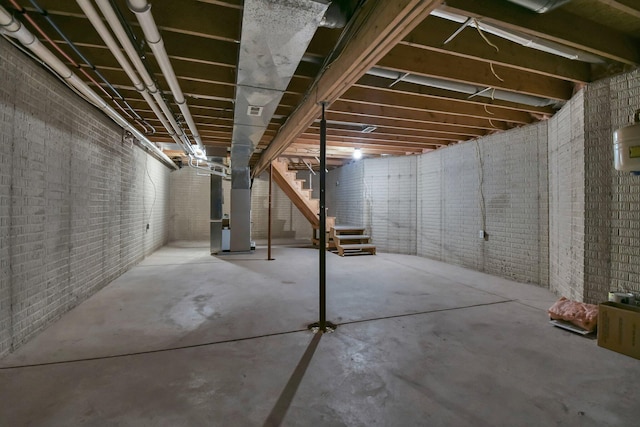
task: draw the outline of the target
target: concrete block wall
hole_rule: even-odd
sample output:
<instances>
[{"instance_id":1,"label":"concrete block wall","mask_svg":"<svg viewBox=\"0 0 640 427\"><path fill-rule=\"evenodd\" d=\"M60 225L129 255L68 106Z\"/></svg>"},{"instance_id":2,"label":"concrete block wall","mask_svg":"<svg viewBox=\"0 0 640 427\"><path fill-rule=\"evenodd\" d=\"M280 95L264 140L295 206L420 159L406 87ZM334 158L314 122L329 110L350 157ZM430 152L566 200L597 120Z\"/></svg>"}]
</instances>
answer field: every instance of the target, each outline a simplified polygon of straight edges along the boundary
<instances>
[{"instance_id":1,"label":"concrete block wall","mask_svg":"<svg viewBox=\"0 0 640 427\"><path fill-rule=\"evenodd\" d=\"M640 177L616 171L613 164L612 137L614 129L630 124L635 111L640 109L640 71L636 70L589 85L584 92L585 124L585 263L584 298L588 302L605 301L609 290L627 290L640 291Z\"/></svg>"},{"instance_id":2,"label":"concrete block wall","mask_svg":"<svg viewBox=\"0 0 640 427\"><path fill-rule=\"evenodd\" d=\"M193 241L204 240L209 241L210 237L210 176L191 167L184 167L172 173L170 180L170 241L182 240ZM223 181L223 185L230 187L228 181Z\"/></svg>"},{"instance_id":3,"label":"concrete block wall","mask_svg":"<svg viewBox=\"0 0 640 427\"><path fill-rule=\"evenodd\" d=\"M548 121L549 185L549 286L555 293L573 300L582 301L584 297L585 243L585 153L584 110L584 92L580 92Z\"/></svg>"},{"instance_id":4,"label":"concrete block wall","mask_svg":"<svg viewBox=\"0 0 640 427\"><path fill-rule=\"evenodd\" d=\"M123 273L168 240L169 169L124 139L122 130L98 111L79 98L55 78L4 40L0 38L0 267L0 356L14 350L53 321Z\"/></svg>"}]
</instances>

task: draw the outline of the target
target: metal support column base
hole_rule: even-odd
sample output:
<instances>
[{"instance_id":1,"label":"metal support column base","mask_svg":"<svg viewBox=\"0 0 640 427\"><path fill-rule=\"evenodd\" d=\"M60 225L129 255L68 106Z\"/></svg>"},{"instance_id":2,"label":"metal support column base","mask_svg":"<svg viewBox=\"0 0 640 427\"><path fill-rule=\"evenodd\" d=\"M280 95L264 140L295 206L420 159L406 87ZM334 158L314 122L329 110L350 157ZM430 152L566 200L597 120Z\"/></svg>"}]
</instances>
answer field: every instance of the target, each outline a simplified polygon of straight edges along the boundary
<instances>
[{"instance_id":1,"label":"metal support column base","mask_svg":"<svg viewBox=\"0 0 640 427\"><path fill-rule=\"evenodd\" d=\"M330 333L335 331L337 329L337 325L331 322L327 321L326 320L324 330L321 331L325 333ZM308 329L314 333L314 334L322 330L319 322L316 322L309 325L308 324Z\"/></svg>"}]
</instances>

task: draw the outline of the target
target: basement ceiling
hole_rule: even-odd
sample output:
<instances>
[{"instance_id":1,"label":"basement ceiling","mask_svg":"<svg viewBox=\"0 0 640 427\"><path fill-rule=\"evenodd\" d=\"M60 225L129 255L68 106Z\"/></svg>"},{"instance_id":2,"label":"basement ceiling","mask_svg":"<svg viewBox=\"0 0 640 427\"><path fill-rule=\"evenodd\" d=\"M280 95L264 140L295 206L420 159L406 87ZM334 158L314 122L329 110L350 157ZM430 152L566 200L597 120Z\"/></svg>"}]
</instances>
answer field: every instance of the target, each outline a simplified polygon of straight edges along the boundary
<instances>
[{"instance_id":1,"label":"basement ceiling","mask_svg":"<svg viewBox=\"0 0 640 427\"><path fill-rule=\"evenodd\" d=\"M249 162L255 173L264 169L272 157L285 156L297 167L317 167L319 148L319 101L328 101L328 166L333 167L349 162L356 147L367 157L406 155L421 153L549 118L584 84L637 67L640 62L640 3L636 0L574 0L567 2L516 0L378 1L340 2L356 6L345 28L318 28ZM232 141L237 71L243 11L242 0L151 0L151 11L207 153L219 157L227 157ZM180 158L181 152L74 0L0 0L0 4L12 13L47 45L45 37L29 22L28 16L68 57L55 53L72 68L77 63L87 73L76 72L114 108L127 111L131 123L173 158ZM124 0L112 0L114 6L179 123L189 133L167 83L155 61L136 18ZM534 12L535 4L558 3L557 8L545 13ZM53 22L66 38L53 29Z\"/></svg>"}]
</instances>

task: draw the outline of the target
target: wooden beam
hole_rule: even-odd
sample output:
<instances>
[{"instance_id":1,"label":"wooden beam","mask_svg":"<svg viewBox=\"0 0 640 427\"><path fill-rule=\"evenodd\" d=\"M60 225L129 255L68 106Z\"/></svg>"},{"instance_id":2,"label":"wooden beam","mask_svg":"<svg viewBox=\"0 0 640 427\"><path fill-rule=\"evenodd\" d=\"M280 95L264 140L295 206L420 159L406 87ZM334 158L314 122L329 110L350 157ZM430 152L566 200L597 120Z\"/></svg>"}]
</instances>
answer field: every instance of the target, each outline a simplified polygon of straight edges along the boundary
<instances>
[{"instance_id":1,"label":"wooden beam","mask_svg":"<svg viewBox=\"0 0 640 427\"><path fill-rule=\"evenodd\" d=\"M597 22L558 9L549 14L536 14L516 5L500 0L447 0L445 9L453 12L470 16L490 22L505 28L530 34L616 61L634 65L640 63L640 50L638 40L632 38L611 28L602 25Z\"/></svg>"},{"instance_id":2,"label":"wooden beam","mask_svg":"<svg viewBox=\"0 0 640 427\"><path fill-rule=\"evenodd\" d=\"M460 27L459 23L453 22L434 16L430 16L407 36L401 43L416 47L483 61L545 75L550 77L568 80L575 82L590 82L590 68L588 64L529 48L490 34L484 34L499 50L485 42L475 28L468 27L447 44L443 45L444 41Z\"/></svg>"},{"instance_id":3,"label":"wooden beam","mask_svg":"<svg viewBox=\"0 0 640 427\"><path fill-rule=\"evenodd\" d=\"M502 109L498 107L489 107L451 99L447 100L417 94L399 93L391 89L385 90L353 86L342 95L340 99L348 101L371 104L391 106L419 111L428 111L479 118L487 118L525 124L533 121L530 114L523 112Z\"/></svg>"},{"instance_id":4,"label":"wooden beam","mask_svg":"<svg viewBox=\"0 0 640 427\"><path fill-rule=\"evenodd\" d=\"M365 134L331 129L327 138L337 141L357 143L365 145L393 145L409 147L422 144L445 145L456 141L450 140L442 140L434 138L426 139L415 138L384 134ZM319 133L316 129L310 128L300 136L317 139Z\"/></svg>"},{"instance_id":5,"label":"wooden beam","mask_svg":"<svg viewBox=\"0 0 640 427\"><path fill-rule=\"evenodd\" d=\"M355 103L341 100L332 104L330 111L347 112L361 117L360 120L367 121L366 117L399 118L409 121L437 123L445 123L459 127L465 127L489 130L506 130L510 128L504 121L497 120L472 118L427 111L419 111L402 109L397 107Z\"/></svg>"},{"instance_id":6,"label":"wooden beam","mask_svg":"<svg viewBox=\"0 0 640 427\"><path fill-rule=\"evenodd\" d=\"M573 85L567 81L496 65L492 68L488 62L453 56L445 53L414 48L406 45L399 45L390 51L377 65L393 70L469 84L483 88L488 87L545 98L557 100L567 100L571 98L573 91Z\"/></svg>"},{"instance_id":7,"label":"wooden beam","mask_svg":"<svg viewBox=\"0 0 640 427\"><path fill-rule=\"evenodd\" d=\"M461 140L470 139L469 135L447 133L443 132L434 132L415 129L392 128L380 126L376 128L373 134L400 136L410 139L413 137L426 140L443 140L455 142ZM348 132L354 134L361 134L360 129L362 127L356 129L342 125L331 123L330 128L331 132L337 131ZM306 132L313 130L314 134L319 132L318 127L314 123Z\"/></svg>"},{"instance_id":8,"label":"wooden beam","mask_svg":"<svg viewBox=\"0 0 640 427\"><path fill-rule=\"evenodd\" d=\"M314 83L308 92L309 96L306 101L297 108L268 147L262 154L253 171L254 176L263 171L273 159L285 150L287 146L317 118L320 112L319 101L332 103L351 86L372 66L418 24L434 9L441 4L443 0L397 0L381 2L373 1L365 2L354 18L349 32L345 37L346 43L341 53Z\"/></svg>"},{"instance_id":9,"label":"wooden beam","mask_svg":"<svg viewBox=\"0 0 640 427\"><path fill-rule=\"evenodd\" d=\"M597 0L598 2L606 5L612 8L636 18L640 20L640 4L635 0Z\"/></svg>"},{"instance_id":10,"label":"wooden beam","mask_svg":"<svg viewBox=\"0 0 640 427\"><path fill-rule=\"evenodd\" d=\"M480 128L465 127L452 124L442 123L431 123L423 121L412 121L401 118L385 117L372 117L374 116L364 117L352 113L344 112L335 112L329 111L327 114L327 120L342 122L348 122L361 123L369 125L383 126L396 129L402 129L410 131L414 129L425 131L449 133L459 135L466 135L472 137L477 137L485 135L486 131Z\"/></svg>"}]
</instances>

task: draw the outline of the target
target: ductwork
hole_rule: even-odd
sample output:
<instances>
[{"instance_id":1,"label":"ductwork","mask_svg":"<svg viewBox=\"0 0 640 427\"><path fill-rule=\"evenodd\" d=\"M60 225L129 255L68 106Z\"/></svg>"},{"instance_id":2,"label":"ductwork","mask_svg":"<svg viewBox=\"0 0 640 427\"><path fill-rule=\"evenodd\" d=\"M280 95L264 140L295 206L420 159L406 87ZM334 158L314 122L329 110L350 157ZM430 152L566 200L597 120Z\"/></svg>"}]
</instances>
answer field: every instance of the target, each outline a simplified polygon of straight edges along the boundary
<instances>
[{"instance_id":1,"label":"ductwork","mask_svg":"<svg viewBox=\"0 0 640 427\"><path fill-rule=\"evenodd\" d=\"M236 87L234 119L231 153L232 175L232 187L237 188L249 188L249 158L260 141L300 61L328 8L328 2L311 0L245 0L244 7Z\"/></svg>"},{"instance_id":2,"label":"ductwork","mask_svg":"<svg viewBox=\"0 0 640 427\"><path fill-rule=\"evenodd\" d=\"M571 0L506 0L508 1L526 8L538 13L545 13L557 8L570 1Z\"/></svg>"},{"instance_id":3,"label":"ductwork","mask_svg":"<svg viewBox=\"0 0 640 427\"><path fill-rule=\"evenodd\" d=\"M319 25L320 27L331 28L333 29L345 27L348 21L351 17L357 6L360 0L333 0L327 9Z\"/></svg>"},{"instance_id":4,"label":"ductwork","mask_svg":"<svg viewBox=\"0 0 640 427\"><path fill-rule=\"evenodd\" d=\"M231 153L231 237L230 248L231 252L241 252L250 250L250 175L249 160L267 128L294 73L321 21L328 7L328 2L319 0L245 0L244 5L237 74Z\"/></svg>"},{"instance_id":5,"label":"ductwork","mask_svg":"<svg viewBox=\"0 0 640 427\"><path fill-rule=\"evenodd\" d=\"M91 103L102 110L121 127L127 130L145 147L151 150L158 157L168 165L177 170L177 166L163 152L135 127L129 123L110 106L81 79L76 75L56 56L43 45L35 36L10 14L7 10L0 6L0 29L9 36L16 39L26 47L45 63L69 85L76 90Z\"/></svg>"}]
</instances>

